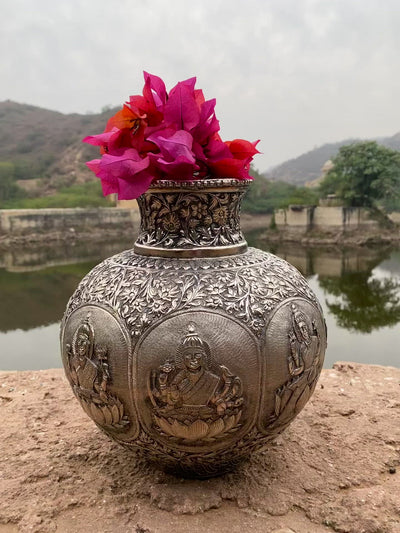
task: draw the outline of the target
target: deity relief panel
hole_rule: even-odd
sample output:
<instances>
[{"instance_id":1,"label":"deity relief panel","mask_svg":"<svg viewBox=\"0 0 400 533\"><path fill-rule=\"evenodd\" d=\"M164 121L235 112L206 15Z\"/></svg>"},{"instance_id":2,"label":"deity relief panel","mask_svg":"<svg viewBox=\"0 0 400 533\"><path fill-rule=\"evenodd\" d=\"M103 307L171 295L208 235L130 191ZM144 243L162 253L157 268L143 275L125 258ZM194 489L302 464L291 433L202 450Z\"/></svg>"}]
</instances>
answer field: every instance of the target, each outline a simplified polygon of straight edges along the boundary
<instances>
[{"instance_id":1,"label":"deity relief panel","mask_svg":"<svg viewBox=\"0 0 400 533\"><path fill-rule=\"evenodd\" d=\"M75 311L67 321L62 340L62 357L67 377L77 398L85 412L102 428L113 433L128 432L131 424L123 397L118 390L123 389L123 380L127 381L127 365L124 361L129 350L127 338L116 319L108 311L96 306L86 306Z\"/></svg>"},{"instance_id":2,"label":"deity relief panel","mask_svg":"<svg viewBox=\"0 0 400 533\"><path fill-rule=\"evenodd\" d=\"M166 439L171 445L184 446L200 446L232 438L255 418L255 410L252 401L256 394L256 386L249 384L260 381L258 347L253 335L232 319L211 312L181 313L155 327L137 347L135 358L137 365L134 375L136 380L133 389L139 392L142 388L143 376L147 375L146 398L137 397L139 411L144 414L143 425L156 437ZM249 359L247 366L242 363L245 356ZM163 353L156 354L159 347Z\"/></svg>"},{"instance_id":3,"label":"deity relief panel","mask_svg":"<svg viewBox=\"0 0 400 533\"><path fill-rule=\"evenodd\" d=\"M267 393L266 403L273 408L272 412L266 412L261 408L261 427L270 431L276 426L286 425L300 412L309 399L314 389L323 365L324 355L326 347L326 326L318 310L309 302L301 298L294 298L283 303L273 314L267 327L266 344L267 374L269 366L274 368L273 387L267 388ZM271 362L268 358L269 353L275 353L275 360ZM286 331L281 327L282 322L287 324Z\"/></svg>"},{"instance_id":4,"label":"deity relief panel","mask_svg":"<svg viewBox=\"0 0 400 533\"><path fill-rule=\"evenodd\" d=\"M153 370L150 375L149 392L149 397L153 405L153 411L155 426L167 435L190 441L215 439L238 429L243 406L242 385L240 378L232 374L226 366L217 364L213 358L210 347L199 335L194 324L189 324L187 333L182 339L176 351L174 360L168 359L160 365L159 370Z\"/></svg>"}]
</instances>

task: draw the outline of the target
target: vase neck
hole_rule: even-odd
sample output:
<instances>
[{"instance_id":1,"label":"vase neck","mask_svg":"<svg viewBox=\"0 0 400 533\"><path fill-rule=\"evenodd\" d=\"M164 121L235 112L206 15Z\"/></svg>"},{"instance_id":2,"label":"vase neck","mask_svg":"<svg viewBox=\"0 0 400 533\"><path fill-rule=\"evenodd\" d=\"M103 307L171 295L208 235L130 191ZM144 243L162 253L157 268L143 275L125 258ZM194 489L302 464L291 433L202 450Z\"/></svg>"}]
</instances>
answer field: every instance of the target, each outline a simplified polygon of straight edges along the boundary
<instances>
[{"instance_id":1,"label":"vase neck","mask_svg":"<svg viewBox=\"0 0 400 533\"><path fill-rule=\"evenodd\" d=\"M250 181L208 179L182 182L171 182L163 181L155 182L138 200L141 216L141 224L140 233L133 248L137 254L167 257L208 257L234 255L247 251L247 245L240 228L240 207L242 198L248 187Z\"/></svg>"}]
</instances>

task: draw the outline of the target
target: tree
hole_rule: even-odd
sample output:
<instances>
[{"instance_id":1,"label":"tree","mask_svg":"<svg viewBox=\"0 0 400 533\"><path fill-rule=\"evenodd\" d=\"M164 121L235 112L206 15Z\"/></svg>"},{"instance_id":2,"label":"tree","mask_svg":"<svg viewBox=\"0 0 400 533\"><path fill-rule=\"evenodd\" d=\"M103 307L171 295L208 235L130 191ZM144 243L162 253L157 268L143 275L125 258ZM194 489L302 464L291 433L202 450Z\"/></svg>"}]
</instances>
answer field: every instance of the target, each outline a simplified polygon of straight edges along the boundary
<instances>
[{"instance_id":1,"label":"tree","mask_svg":"<svg viewBox=\"0 0 400 533\"><path fill-rule=\"evenodd\" d=\"M252 213L252 214L273 213L275 209L284 208L291 204L314 205L318 203L318 193L314 190L304 187L300 187L284 182L268 180L258 172L255 168L251 167L250 174L254 179L243 201L242 206L243 212Z\"/></svg>"},{"instance_id":2,"label":"tree","mask_svg":"<svg viewBox=\"0 0 400 533\"><path fill-rule=\"evenodd\" d=\"M339 153L333 159L334 166L327 174L320 186L321 195L335 194L344 200L345 204L351 206L361 206L370 207L375 206L378 201L384 201L389 198L400 197L400 152L380 145L373 141L366 141L343 146L339 149Z\"/></svg>"},{"instance_id":3,"label":"tree","mask_svg":"<svg viewBox=\"0 0 400 533\"><path fill-rule=\"evenodd\" d=\"M19 188L15 182L15 168L13 163L9 162L0 162L0 201L7 200L13 198L18 195Z\"/></svg>"}]
</instances>

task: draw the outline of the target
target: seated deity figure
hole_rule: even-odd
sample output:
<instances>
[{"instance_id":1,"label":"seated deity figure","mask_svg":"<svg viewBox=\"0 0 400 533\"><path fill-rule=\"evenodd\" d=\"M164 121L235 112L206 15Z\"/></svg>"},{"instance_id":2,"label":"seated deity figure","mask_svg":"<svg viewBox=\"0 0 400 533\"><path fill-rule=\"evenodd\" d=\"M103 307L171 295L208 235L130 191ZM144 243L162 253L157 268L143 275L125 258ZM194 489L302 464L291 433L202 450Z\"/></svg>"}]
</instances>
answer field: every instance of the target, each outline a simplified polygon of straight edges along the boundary
<instances>
[{"instance_id":1,"label":"seated deity figure","mask_svg":"<svg viewBox=\"0 0 400 533\"><path fill-rule=\"evenodd\" d=\"M177 350L175 361L168 360L160 366L159 371L153 371L151 379L151 396L156 407L166 411L178 411L182 410L187 413L222 414L229 408L238 407L241 403L242 386L239 378L231 374L227 368L222 365L217 365L212 359L211 352L209 346L194 330L194 326L190 324L188 333L182 340Z\"/></svg>"}]
</instances>

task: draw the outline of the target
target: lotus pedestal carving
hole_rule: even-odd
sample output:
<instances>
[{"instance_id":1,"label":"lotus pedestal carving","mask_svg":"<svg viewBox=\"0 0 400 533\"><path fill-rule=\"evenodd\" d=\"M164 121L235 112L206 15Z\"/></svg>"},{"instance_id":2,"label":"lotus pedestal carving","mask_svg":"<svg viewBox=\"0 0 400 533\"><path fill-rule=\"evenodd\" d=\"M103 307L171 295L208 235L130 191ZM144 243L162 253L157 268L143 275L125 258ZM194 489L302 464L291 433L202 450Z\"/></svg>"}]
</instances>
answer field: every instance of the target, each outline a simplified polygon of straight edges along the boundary
<instances>
[{"instance_id":1,"label":"lotus pedestal carving","mask_svg":"<svg viewBox=\"0 0 400 533\"><path fill-rule=\"evenodd\" d=\"M305 280L294 267L271 254L248 248L240 229L239 216L240 200L247 186L246 182L227 180L204 180L189 182L156 182L139 200L142 218L141 231L133 250L127 250L100 263L83 279L68 304L61 330L62 357L67 377L77 398L85 411L103 431L126 447L139 450L162 467L181 473L207 477L231 469L251 452L264 446L287 426L306 404L314 389L322 367L326 345L326 330L319 303Z\"/></svg>"}]
</instances>

